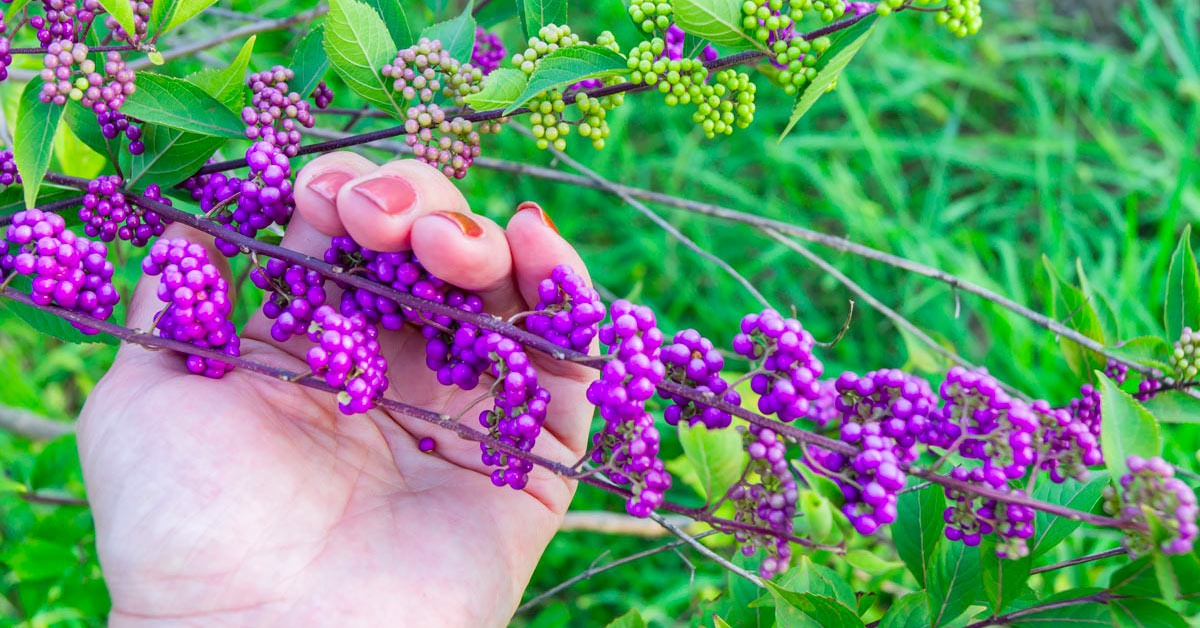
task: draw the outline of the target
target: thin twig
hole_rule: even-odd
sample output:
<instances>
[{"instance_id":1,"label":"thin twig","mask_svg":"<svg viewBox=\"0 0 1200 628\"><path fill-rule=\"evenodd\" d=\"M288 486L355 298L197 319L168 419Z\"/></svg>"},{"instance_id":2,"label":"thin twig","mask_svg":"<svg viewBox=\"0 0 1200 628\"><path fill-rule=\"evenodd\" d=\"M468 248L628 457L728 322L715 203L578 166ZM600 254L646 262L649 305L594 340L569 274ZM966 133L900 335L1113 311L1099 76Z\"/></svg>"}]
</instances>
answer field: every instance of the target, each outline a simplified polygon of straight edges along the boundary
<instances>
[{"instance_id":1,"label":"thin twig","mask_svg":"<svg viewBox=\"0 0 1200 628\"><path fill-rule=\"evenodd\" d=\"M739 567L713 551L685 532L681 529L667 521L662 516L655 512L651 512L649 516L669 531L707 557L726 569L759 587L764 588L762 580L757 576Z\"/></svg>"},{"instance_id":2,"label":"thin twig","mask_svg":"<svg viewBox=\"0 0 1200 628\"><path fill-rule=\"evenodd\" d=\"M33 492L23 492L18 494L20 498L26 502L59 506L80 507L88 507L87 501L82 499L66 496L50 495Z\"/></svg>"},{"instance_id":3,"label":"thin twig","mask_svg":"<svg viewBox=\"0 0 1200 628\"><path fill-rule=\"evenodd\" d=\"M0 405L0 428L15 435L34 441L48 441L73 432L74 426L70 423L50 419L28 410Z\"/></svg>"},{"instance_id":4,"label":"thin twig","mask_svg":"<svg viewBox=\"0 0 1200 628\"><path fill-rule=\"evenodd\" d=\"M1100 560L1112 557L1124 555L1128 552L1123 548L1118 548L1099 553L1080 557L1032 569L1029 573L1034 574L1043 573L1078 565Z\"/></svg>"}]
</instances>

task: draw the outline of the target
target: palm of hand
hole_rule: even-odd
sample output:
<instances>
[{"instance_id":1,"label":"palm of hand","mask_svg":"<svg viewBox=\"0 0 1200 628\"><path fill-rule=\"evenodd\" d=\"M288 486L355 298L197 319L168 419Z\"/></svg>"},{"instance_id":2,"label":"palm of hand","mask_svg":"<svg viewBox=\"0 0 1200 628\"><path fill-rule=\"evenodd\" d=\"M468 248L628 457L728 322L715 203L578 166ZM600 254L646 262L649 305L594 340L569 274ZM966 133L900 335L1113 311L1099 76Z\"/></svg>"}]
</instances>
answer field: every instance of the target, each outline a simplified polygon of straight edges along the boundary
<instances>
[{"instance_id":1,"label":"palm of hand","mask_svg":"<svg viewBox=\"0 0 1200 628\"><path fill-rule=\"evenodd\" d=\"M97 544L114 604L113 621L162 623L167 618L206 625L318 625L336 613L339 625L427 625L504 625L571 498L574 484L537 469L524 492L494 487L479 459L479 446L419 421L378 410L352 417L341 416L331 395L239 370L218 381L185 374L176 355L125 346L111 371L93 392L80 424L80 450L97 527ZM424 365L423 340L410 331L383 338L392 386L386 396L456 417L475 427L480 406L462 412L479 394L439 386ZM579 456L586 438L585 374L569 365L539 364L544 384L560 403L534 451L561 460ZM295 372L303 372L306 340L272 343L261 315L244 330L243 357ZM153 290L142 286L130 309L130 324L154 314ZM437 438L434 454L420 453L416 442L425 435Z\"/></svg>"}]
</instances>

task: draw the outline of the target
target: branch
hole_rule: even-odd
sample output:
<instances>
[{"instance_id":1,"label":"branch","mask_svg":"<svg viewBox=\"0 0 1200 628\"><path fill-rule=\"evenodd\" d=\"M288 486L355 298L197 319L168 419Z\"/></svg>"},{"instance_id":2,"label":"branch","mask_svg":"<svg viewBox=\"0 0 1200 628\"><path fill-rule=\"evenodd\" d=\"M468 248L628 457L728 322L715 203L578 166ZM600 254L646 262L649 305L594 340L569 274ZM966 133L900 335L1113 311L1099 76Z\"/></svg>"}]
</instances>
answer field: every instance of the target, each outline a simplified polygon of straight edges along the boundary
<instances>
[{"instance_id":1,"label":"branch","mask_svg":"<svg viewBox=\"0 0 1200 628\"><path fill-rule=\"evenodd\" d=\"M1046 611L1092 603L1105 603L1114 597L1111 593L1101 592L1093 595L1077 598L1046 603L1037 605L1016 611L1000 615L967 625L965 628L984 628L989 626L1009 624L1014 620Z\"/></svg>"},{"instance_id":2,"label":"branch","mask_svg":"<svg viewBox=\"0 0 1200 628\"><path fill-rule=\"evenodd\" d=\"M249 24L229 31L219 31L215 36L201 41L172 48L162 52L162 61L168 61L215 47L226 42L243 39L253 35L271 31L284 29L316 19L329 11L329 6L322 5L308 11L284 18L272 20L265 20ZM130 69L137 70L146 68L154 65L147 56L133 60L126 65Z\"/></svg>"},{"instance_id":3,"label":"branch","mask_svg":"<svg viewBox=\"0 0 1200 628\"><path fill-rule=\"evenodd\" d=\"M1125 548L1117 548L1091 555L1076 558L1032 569L1029 573L1034 574L1043 573L1113 557L1127 554Z\"/></svg>"},{"instance_id":4,"label":"branch","mask_svg":"<svg viewBox=\"0 0 1200 628\"><path fill-rule=\"evenodd\" d=\"M0 428L13 434L34 441L49 441L74 431L73 424L47 418L28 410L0 405Z\"/></svg>"},{"instance_id":5,"label":"branch","mask_svg":"<svg viewBox=\"0 0 1200 628\"><path fill-rule=\"evenodd\" d=\"M690 545L698 551L724 568L750 582L760 588L764 587L761 578L735 565L723 557L717 554L694 538L655 512L651 512L649 517L683 541Z\"/></svg>"},{"instance_id":6,"label":"branch","mask_svg":"<svg viewBox=\"0 0 1200 628\"><path fill-rule=\"evenodd\" d=\"M80 507L87 507L88 504L86 500L66 496L50 495L33 492L22 492L17 495L26 502L59 506Z\"/></svg>"},{"instance_id":7,"label":"branch","mask_svg":"<svg viewBox=\"0 0 1200 628\"><path fill-rule=\"evenodd\" d=\"M614 535L653 538L665 536L669 533L654 522L621 513L602 511L568 511L560 527L559 532L587 532ZM693 523L691 519L681 516L667 517L668 521L685 529Z\"/></svg>"}]
</instances>

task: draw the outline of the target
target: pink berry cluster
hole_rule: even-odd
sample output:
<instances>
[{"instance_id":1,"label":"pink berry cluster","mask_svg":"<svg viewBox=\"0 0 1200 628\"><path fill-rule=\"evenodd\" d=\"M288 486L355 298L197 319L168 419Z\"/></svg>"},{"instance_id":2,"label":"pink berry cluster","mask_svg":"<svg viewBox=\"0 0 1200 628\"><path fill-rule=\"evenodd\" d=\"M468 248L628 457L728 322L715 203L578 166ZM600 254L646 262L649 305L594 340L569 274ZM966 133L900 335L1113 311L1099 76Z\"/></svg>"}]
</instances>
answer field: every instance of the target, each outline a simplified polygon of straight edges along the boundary
<instances>
[{"instance_id":1,"label":"pink berry cluster","mask_svg":"<svg viewBox=\"0 0 1200 628\"><path fill-rule=\"evenodd\" d=\"M709 393L735 406L740 406L741 396L719 375L725 364L724 357L708 338L704 338L697 330L689 329L678 332L673 339L673 343L663 348L661 358L666 370L666 379L695 389L703 393ZM692 426L703 424L709 429L723 428L730 425L732 418L729 413L714 407L698 403L684 397L661 392L662 396L672 402L664 411L664 418L670 425L677 425L681 420Z\"/></svg>"},{"instance_id":2,"label":"pink berry cluster","mask_svg":"<svg viewBox=\"0 0 1200 628\"><path fill-rule=\"evenodd\" d=\"M795 318L784 318L775 310L765 310L758 314L749 314L742 319L740 327L741 331L733 340L734 352L748 359L762 361L751 381L751 389L759 395L758 408L765 415L773 414L786 423L808 415L812 401L819 397L818 379L823 373L823 364L813 355L814 339Z\"/></svg>"},{"instance_id":3,"label":"pink berry cluster","mask_svg":"<svg viewBox=\"0 0 1200 628\"><path fill-rule=\"evenodd\" d=\"M274 322L270 332L273 339L281 343L293 337L307 334L315 313L326 302L325 279L319 272L273 258L252 270L250 276L252 284L270 294L263 306L263 313Z\"/></svg>"},{"instance_id":4,"label":"pink berry cluster","mask_svg":"<svg viewBox=\"0 0 1200 628\"><path fill-rule=\"evenodd\" d=\"M662 504L665 491L671 486L671 478L659 456L660 434L654 424L654 417L646 410L646 402L654 396L656 387L665 377L667 371L660 358L664 337L657 327L654 312L645 306L636 306L625 300L617 300L610 307L611 322L600 327L599 338L608 348L609 359L602 368L600 379L589 385L587 399L599 409L606 425L593 436L592 461L609 469L611 478L620 485L632 485L632 495L627 502L626 509L632 516L645 517Z\"/></svg>"},{"instance_id":5,"label":"pink berry cluster","mask_svg":"<svg viewBox=\"0 0 1200 628\"><path fill-rule=\"evenodd\" d=\"M1104 507L1109 514L1140 524L1137 530L1128 533L1123 540L1124 548L1135 556L1151 552L1156 547L1165 554L1186 554L1192 552L1198 534L1197 517L1200 512L1195 494L1187 484L1175 477L1175 469L1160 457L1145 459L1138 456L1129 456L1126 461L1128 472L1119 479L1120 490L1110 487L1106 488Z\"/></svg>"},{"instance_id":6,"label":"pink berry cluster","mask_svg":"<svg viewBox=\"0 0 1200 628\"><path fill-rule=\"evenodd\" d=\"M519 344L493 331L477 338L474 349L476 355L492 363L491 374L497 379L494 407L479 413L479 423L500 442L526 452L531 451L546 419L550 393L538 384L538 376L528 356ZM486 444L481 444L482 460L486 465L499 467L492 472L491 479L495 486L509 486L517 490L523 489L528 481L528 474L533 468L532 462L493 448Z\"/></svg>"},{"instance_id":7,"label":"pink berry cluster","mask_svg":"<svg viewBox=\"0 0 1200 628\"><path fill-rule=\"evenodd\" d=\"M414 157L418 160L440 169L449 178L464 178L468 170L481 153L480 136L473 123L461 117L448 120L445 111L435 103L421 103L411 107L406 111L405 132L405 143L412 148Z\"/></svg>"},{"instance_id":8,"label":"pink berry cluster","mask_svg":"<svg viewBox=\"0 0 1200 628\"><path fill-rule=\"evenodd\" d=\"M112 34L114 40L135 44L142 42L146 37L152 9L153 0L116 0L120 1L128 1L132 9L135 32L131 34L126 32L111 14L105 17L105 24Z\"/></svg>"},{"instance_id":9,"label":"pink berry cluster","mask_svg":"<svg viewBox=\"0 0 1200 628\"><path fill-rule=\"evenodd\" d=\"M229 295L229 285L209 258L206 249L199 244L180 239L158 239L142 262L142 271L149 276L162 276L156 296L167 305L157 318L157 327L162 337L211 349L233 356L240 355L240 340L230 316L233 307ZM190 354L186 360L186 368L191 372L213 378L220 378L234 367L226 362Z\"/></svg>"},{"instance_id":10,"label":"pink berry cluster","mask_svg":"<svg viewBox=\"0 0 1200 628\"><path fill-rule=\"evenodd\" d=\"M559 265L553 269L550 277L541 281L538 286L539 300L534 313L529 315L525 322L526 328L531 332L549 340L559 346L587 352L598 332L598 324L606 318L607 311L598 293L588 285L586 280L568 265Z\"/></svg>"},{"instance_id":11,"label":"pink berry cluster","mask_svg":"<svg viewBox=\"0 0 1200 628\"><path fill-rule=\"evenodd\" d=\"M330 305L320 305L312 315L312 323L307 330L309 339L315 344L306 352L306 361L314 374L323 378L328 385L341 389L337 398L340 411L347 415L363 413L374 407L376 398L388 389L387 363L381 352L377 326L368 323L362 315L343 316Z\"/></svg>"},{"instance_id":12,"label":"pink berry cluster","mask_svg":"<svg viewBox=\"0 0 1200 628\"><path fill-rule=\"evenodd\" d=\"M776 535L769 535L764 532L739 530L734 535L744 556L753 556L761 547L767 556L760 562L759 572L762 577L769 578L788 570L791 548L789 537L793 535L798 495L798 488L786 457L786 445L773 430L752 424L744 431L743 438L749 461L747 477L758 477L755 481L743 479L729 491L729 498L735 507L735 521L746 523L758 528L771 530Z\"/></svg>"},{"instance_id":13,"label":"pink berry cluster","mask_svg":"<svg viewBox=\"0 0 1200 628\"><path fill-rule=\"evenodd\" d=\"M113 265L107 258L106 244L78 236L66 229L64 219L56 214L33 209L15 213L0 246L0 271L6 281L11 273L32 278L31 300L37 305L54 305L82 313L99 320L108 320L121 297L112 284ZM94 334L99 332L84 325L72 323L85 334Z\"/></svg>"},{"instance_id":14,"label":"pink berry cluster","mask_svg":"<svg viewBox=\"0 0 1200 628\"><path fill-rule=\"evenodd\" d=\"M496 70L507 57L507 50L498 35L491 33L478 26L475 35L475 42L470 61L471 65L478 69L485 76Z\"/></svg>"},{"instance_id":15,"label":"pink berry cluster","mask_svg":"<svg viewBox=\"0 0 1200 628\"><path fill-rule=\"evenodd\" d=\"M162 235L169 221L160 217L157 213L144 211L128 202L122 189L123 179L117 175L107 175L90 181L78 214L87 235L108 242L118 239L128 241L135 246L145 246L152 238ZM170 199L163 197L159 186L150 184L144 192L144 197L166 205L171 205Z\"/></svg>"},{"instance_id":16,"label":"pink berry cluster","mask_svg":"<svg viewBox=\"0 0 1200 628\"><path fill-rule=\"evenodd\" d=\"M252 140L258 140L276 148L289 158L297 155L302 138L301 128L312 128L316 122L309 110L309 104L300 93L290 91L289 82L294 79L294 72L290 69L276 65L268 71L253 73L247 78L246 85L252 90L251 103L242 109L242 120L246 124L245 135ZM325 96L319 89L314 94Z\"/></svg>"}]
</instances>

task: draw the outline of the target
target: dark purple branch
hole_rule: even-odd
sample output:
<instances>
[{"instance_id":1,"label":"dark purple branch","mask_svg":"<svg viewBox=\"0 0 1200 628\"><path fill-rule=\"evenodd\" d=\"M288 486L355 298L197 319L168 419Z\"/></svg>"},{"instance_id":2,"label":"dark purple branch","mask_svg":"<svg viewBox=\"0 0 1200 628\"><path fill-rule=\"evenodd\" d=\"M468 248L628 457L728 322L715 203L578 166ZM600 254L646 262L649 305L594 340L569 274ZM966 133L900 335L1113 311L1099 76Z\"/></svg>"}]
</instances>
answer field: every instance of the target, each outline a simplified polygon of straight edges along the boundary
<instances>
[{"instance_id":1,"label":"dark purple branch","mask_svg":"<svg viewBox=\"0 0 1200 628\"><path fill-rule=\"evenodd\" d=\"M101 45L87 48L89 52L107 52L114 51L118 52L138 50L138 46L128 45ZM10 48L10 54L46 54L46 49L38 47L26 47L24 48Z\"/></svg>"},{"instance_id":2,"label":"dark purple branch","mask_svg":"<svg viewBox=\"0 0 1200 628\"><path fill-rule=\"evenodd\" d=\"M1113 557L1124 555L1128 552L1123 547L1110 550L1090 555L1080 557L1032 569L1029 573L1034 574L1043 573Z\"/></svg>"}]
</instances>

